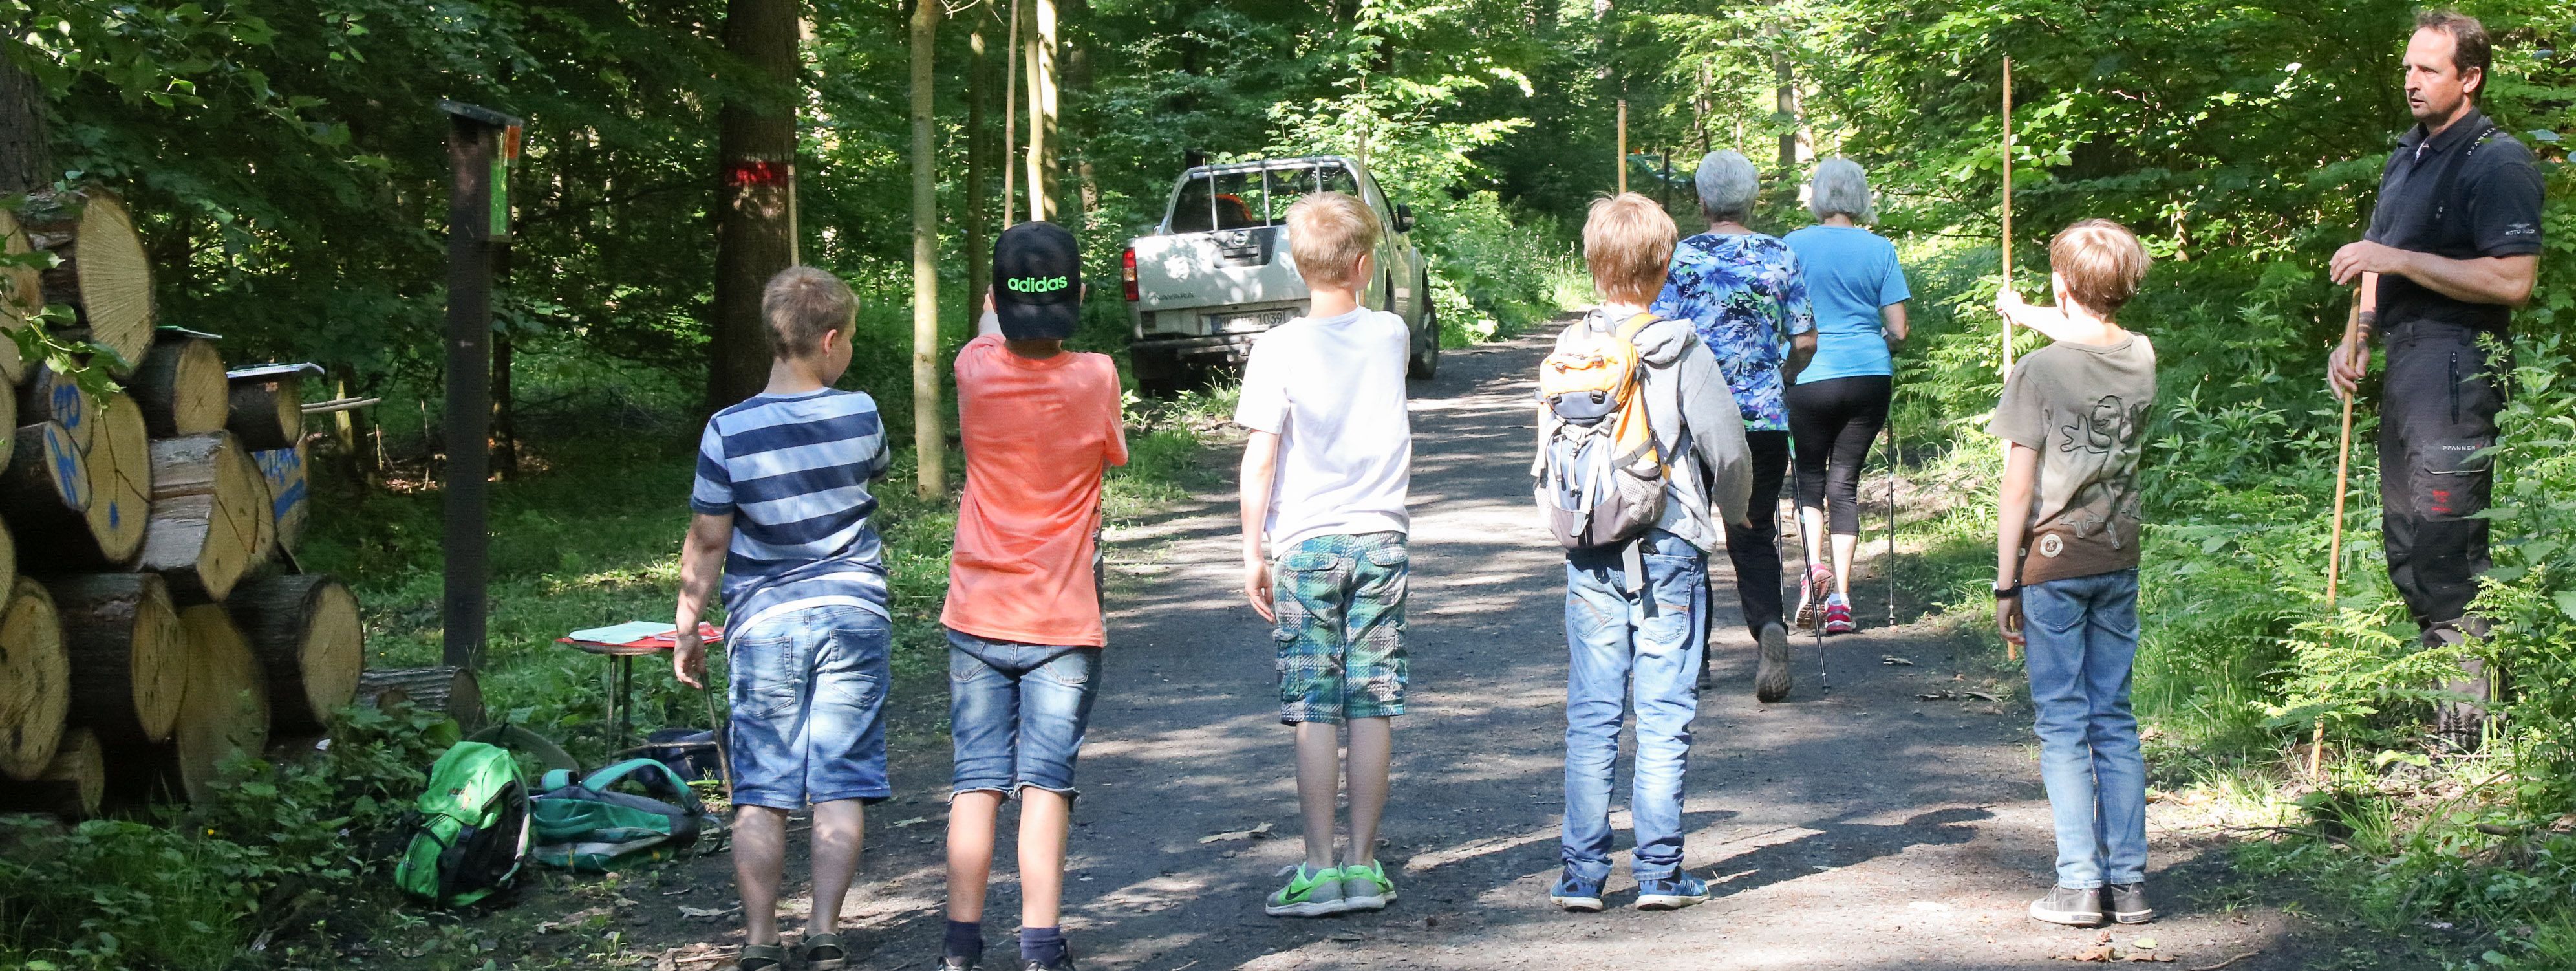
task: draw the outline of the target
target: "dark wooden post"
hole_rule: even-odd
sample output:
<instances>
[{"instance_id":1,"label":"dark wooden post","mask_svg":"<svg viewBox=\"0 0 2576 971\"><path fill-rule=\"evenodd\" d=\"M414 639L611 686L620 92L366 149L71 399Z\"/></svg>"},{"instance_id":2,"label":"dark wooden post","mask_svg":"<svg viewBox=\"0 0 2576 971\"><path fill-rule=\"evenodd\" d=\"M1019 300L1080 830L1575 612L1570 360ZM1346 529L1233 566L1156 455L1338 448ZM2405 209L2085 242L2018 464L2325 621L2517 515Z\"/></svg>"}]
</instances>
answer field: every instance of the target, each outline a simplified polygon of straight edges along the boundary
<instances>
[{"instance_id":1,"label":"dark wooden post","mask_svg":"<svg viewBox=\"0 0 2576 971\"><path fill-rule=\"evenodd\" d=\"M452 172L450 217L445 430L446 444L443 622L443 661L452 666L477 669L485 651L488 570L488 498L491 354L491 296L495 256L506 247L509 229L508 170L521 126L520 120L485 108L443 100L437 106L451 118L449 144Z\"/></svg>"}]
</instances>

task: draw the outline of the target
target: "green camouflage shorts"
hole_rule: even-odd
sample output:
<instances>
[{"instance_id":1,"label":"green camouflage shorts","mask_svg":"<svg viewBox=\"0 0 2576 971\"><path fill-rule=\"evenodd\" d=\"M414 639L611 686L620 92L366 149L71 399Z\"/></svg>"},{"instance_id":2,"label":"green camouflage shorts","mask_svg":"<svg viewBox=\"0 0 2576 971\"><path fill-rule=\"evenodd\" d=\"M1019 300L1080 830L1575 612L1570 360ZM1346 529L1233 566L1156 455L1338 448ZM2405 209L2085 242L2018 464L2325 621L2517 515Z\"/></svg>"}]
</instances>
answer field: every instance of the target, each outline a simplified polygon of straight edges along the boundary
<instances>
[{"instance_id":1,"label":"green camouflage shorts","mask_svg":"<svg viewBox=\"0 0 2576 971\"><path fill-rule=\"evenodd\" d=\"M1327 535L1306 539L1278 558L1273 570L1273 593L1278 622L1274 631L1283 723L1340 723L1353 718L1402 715L1409 669L1402 638L1409 567L1405 533L1380 532L1360 535Z\"/></svg>"}]
</instances>

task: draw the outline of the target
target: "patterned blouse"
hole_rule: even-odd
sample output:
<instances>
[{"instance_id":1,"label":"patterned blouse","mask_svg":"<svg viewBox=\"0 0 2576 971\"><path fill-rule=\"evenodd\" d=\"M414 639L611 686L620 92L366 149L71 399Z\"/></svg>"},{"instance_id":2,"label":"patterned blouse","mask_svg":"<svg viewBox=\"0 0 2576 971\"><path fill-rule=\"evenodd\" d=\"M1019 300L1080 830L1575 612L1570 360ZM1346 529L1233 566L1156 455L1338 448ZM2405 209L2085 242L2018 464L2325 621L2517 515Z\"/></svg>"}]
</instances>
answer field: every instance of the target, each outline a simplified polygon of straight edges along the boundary
<instances>
[{"instance_id":1,"label":"patterned blouse","mask_svg":"<svg viewBox=\"0 0 2576 971\"><path fill-rule=\"evenodd\" d=\"M1749 431L1786 431L1788 427L1781 372L1788 337L1816 329L1808 293L1796 255L1784 241L1771 235L1702 233L1679 242L1671 263L1667 285L1650 309L1661 317L1689 320L1719 360Z\"/></svg>"}]
</instances>

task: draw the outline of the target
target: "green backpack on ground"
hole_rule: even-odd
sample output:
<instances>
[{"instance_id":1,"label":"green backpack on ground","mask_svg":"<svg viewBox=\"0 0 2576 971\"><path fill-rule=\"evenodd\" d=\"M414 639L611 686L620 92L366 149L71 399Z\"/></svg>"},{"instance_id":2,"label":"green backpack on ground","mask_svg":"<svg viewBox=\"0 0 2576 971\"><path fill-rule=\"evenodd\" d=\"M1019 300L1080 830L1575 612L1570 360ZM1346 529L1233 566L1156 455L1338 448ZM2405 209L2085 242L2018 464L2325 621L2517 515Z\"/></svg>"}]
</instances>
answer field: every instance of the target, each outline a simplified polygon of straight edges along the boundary
<instances>
[{"instance_id":1,"label":"green backpack on ground","mask_svg":"<svg viewBox=\"0 0 2576 971\"><path fill-rule=\"evenodd\" d=\"M599 872L673 858L694 844L711 821L686 783L664 763L650 758L636 758L608 766L574 784L570 770L558 769L545 773L542 792L530 800L536 863L580 872ZM651 796L614 790L621 783L633 783Z\"/></svg>"},{"instance_id":2,"label":"green backpack on ground","mask_svg":"<svg viewBox=\"0 0 2576 971\"><path fill-rule=\"evenodd\" d=\"M524 729L502 723L451 746L429 770L427 786L406 818L408 842L395 868L394 881L406 893L440 906L457 907L473 904L512 884L531 846L530 799L516 759L506 745L530 751L551 766L570 766L572 762L558 746Z\"/></svg>"}]
</instances>

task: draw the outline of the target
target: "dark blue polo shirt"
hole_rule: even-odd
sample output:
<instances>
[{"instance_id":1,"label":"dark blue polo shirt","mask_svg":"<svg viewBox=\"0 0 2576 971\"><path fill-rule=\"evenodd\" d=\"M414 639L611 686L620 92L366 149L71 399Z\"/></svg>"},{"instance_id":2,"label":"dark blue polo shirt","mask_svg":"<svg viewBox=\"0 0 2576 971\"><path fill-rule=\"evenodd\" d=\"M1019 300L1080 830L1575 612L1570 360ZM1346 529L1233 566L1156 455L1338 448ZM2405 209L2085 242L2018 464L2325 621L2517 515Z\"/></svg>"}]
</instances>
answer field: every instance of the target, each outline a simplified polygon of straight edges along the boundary
<instances>
[{"instance_id":1,"label":"dark blue polo shirt","mask_svg":"<svg viewBox=\"0 0 2576 971\"><path fill-rule=\"evenodd\" d=\"M2542 250L2543 180L2528 149L2509 133L2500 131L2475 108L2439 133L2429 135L2422 123L2407 132L2385 166L2378 203L2366 239L2397 248L2457 259L2536 254ZM2506 330L2510 307L2459 301L2397 275L2383 275L2377 293L2382 332L2405 322L2427 320L2457 323L2502 336ZM2438 198L2445 168L2458 166L2447 198Z\"/></svg>"}]
</instances>

